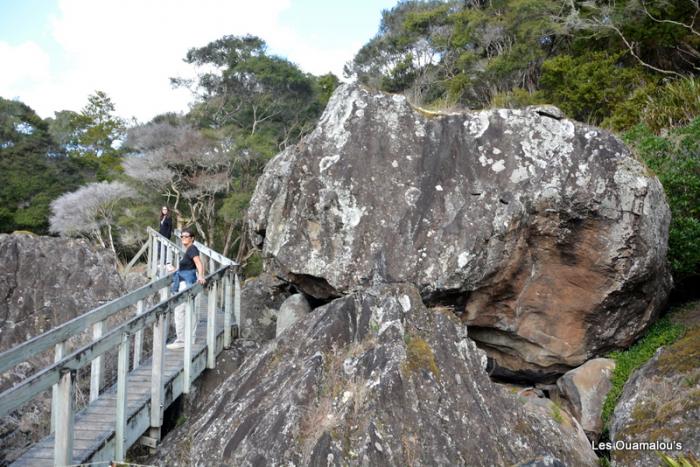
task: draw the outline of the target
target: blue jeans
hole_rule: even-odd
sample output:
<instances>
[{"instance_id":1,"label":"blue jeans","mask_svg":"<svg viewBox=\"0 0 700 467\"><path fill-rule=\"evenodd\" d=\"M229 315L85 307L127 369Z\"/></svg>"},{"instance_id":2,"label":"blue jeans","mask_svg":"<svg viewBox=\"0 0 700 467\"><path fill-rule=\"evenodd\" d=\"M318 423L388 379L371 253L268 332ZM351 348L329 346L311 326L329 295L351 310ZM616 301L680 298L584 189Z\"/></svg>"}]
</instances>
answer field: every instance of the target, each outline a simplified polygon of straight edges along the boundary
<instances>
[{"instance_id":1,"label":"blue jeans","mask_svg":"<svg viewBox=\"0 0 700 467\"><path fill-rule=\"evenodd\" d=\"M193 285L197 281L196 273L196 269L190 269L188 270L177 270L173 275L173 279L171 287L171 292L174 294L179 291L179 283L184 280L188 287Z\"/></svg>"}]
</instances>

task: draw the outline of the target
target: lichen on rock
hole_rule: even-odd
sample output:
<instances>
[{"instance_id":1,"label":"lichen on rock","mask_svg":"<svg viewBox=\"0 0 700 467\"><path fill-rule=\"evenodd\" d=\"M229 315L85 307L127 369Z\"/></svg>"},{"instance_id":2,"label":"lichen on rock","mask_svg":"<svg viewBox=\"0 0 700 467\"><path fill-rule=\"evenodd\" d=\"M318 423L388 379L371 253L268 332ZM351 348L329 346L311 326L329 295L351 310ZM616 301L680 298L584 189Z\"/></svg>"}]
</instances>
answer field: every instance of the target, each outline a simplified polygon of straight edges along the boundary
<instances>
[{"instance_id":1,"label":"lichen on rock","mask_svg":"<svg viewBox=\"0 0 700 467\"><path fill-rule=\"evenodd\" d=\"M659 181L647 172L618 138L603 130L568 120L551 108L499 109L432 115L416 110L402 97L370 91L354 83L338 87L315 131L296 146L285 150L268 163L250 203L248 224L251 240L262 249L270 269L309 295L326 300L382 283L409 282L417 287L426 303L456 304L473 337L496 362L502 377L514 373L532 379L550 379L611 348L630 345L657 315L672 285L666 259L670 213Z\"/></svg>"}]
</instances>

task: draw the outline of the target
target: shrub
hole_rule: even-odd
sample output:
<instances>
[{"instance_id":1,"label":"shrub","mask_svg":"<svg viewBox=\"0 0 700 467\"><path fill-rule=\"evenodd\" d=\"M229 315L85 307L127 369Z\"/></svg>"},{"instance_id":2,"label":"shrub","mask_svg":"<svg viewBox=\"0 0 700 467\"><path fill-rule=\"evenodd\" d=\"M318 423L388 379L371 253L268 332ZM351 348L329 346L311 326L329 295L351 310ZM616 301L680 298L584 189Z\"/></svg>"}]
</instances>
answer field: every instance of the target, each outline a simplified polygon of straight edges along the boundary
<instances>
[{"instance_id":1,"label":"shrub","mask_svg":"<svg viewBox=\"0 0 700 467\"><path fill-rule=\"evenodd\" d=\"M618 131L627 130L642 122L655 133L659 133L666 129L675 128L689 124L692 120L700 115L700 81L693 77L670 81L660 86L653 83L635 89L627 100L620 103L614 110L611 116L603 121L602 125Z\"/></svg>"},{"instance_id":2,"label":"shrub","mask_svg":"<svg viewBox=\"0 0 700 467\"><path fill-rule=\"evenodd\" d=\"M658 132L665 128L676 128L687 124L700 115L700 81L693 77L671 81L658 89L641 113L642 121L654 131Z\"/></svg>"},{"instance_id":3,"label":"shrub","mask_svg":"<svg viewBox=\"0 0 700 467\"><path fill-rule=\"evenodd\" d=\"M687 126L674 129L666 137L656 136L646 125L639 125L623 135L624 140L636 150L641 158L655 173L663 185L672 214L669 236L669 258L676 283L681 284L686 280L700 276L700 118L697 118Z\"/></svg>"},{"instance_id":4,"label":"shrub","mask_svg":"<svg viewBox=\"0 0 700 467\"><path fill-rule=\"evenodd\" d=\"M491 98L491 107L496 108L522 108L531 105L540 104L544 102L539 93L531 93L524 89L520 88L515 88L510 91L496 94Z\"/></svg>"},{"instance_id":5,"label":"shrub","mask_svg":"<svg viewBox=\"0 0 700 467\"><path fill-rule=\"evenodd\" d=\"M546 60L543 64L539 85L544 98L564 111L566 115L577 120L597 124L610 115L619 104L628 98L635 89L645 84L647 79L643 71L638 68L626 68L618 65L619 55L602 52L595 52L577 56L562 55Z\"/></svg>"}]
</instances>

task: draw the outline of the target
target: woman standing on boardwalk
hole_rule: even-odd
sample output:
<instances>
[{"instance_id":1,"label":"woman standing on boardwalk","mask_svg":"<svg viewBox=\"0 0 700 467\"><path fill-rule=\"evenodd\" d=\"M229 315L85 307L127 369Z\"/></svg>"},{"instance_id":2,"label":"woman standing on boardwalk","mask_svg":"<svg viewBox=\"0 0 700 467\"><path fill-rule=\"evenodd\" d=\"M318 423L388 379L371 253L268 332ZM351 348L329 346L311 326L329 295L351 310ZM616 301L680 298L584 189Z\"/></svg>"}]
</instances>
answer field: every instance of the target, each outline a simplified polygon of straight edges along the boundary
<instances>
[{"instance_id":1,"label":"woman standing on boardwalk","mask_svg":"<svg viewBox=\"0 0 700 467\"><path fill-rule=\"evenodd\" d=\"M160 217L159 233L166 238L170 239L172 235L172 219L170 215L169 210L166 206L163 206L161 210Z\"/></svg>"},{"instance_id":2,"label":"woman standing on boardwalk","mask_svg":"<svg viewBox=\"0 0 700 467\"><path fill-rule=\"evenodd\" d=\"M173 294L183 290L196 282L200 284L206 283L203 263L199 255L199 250L194 244L194 232L190 229L183 229L180 236L185 253L179 263L179 268L175 271L171 288ZM185 325L185 305L180 305L174 309L174 316L176 335L176 340L172 343L166 346L170 349L178 349L184 347ZM196 327L196 318L193 323L193 327Z\"/></svg>"}]
</instances>

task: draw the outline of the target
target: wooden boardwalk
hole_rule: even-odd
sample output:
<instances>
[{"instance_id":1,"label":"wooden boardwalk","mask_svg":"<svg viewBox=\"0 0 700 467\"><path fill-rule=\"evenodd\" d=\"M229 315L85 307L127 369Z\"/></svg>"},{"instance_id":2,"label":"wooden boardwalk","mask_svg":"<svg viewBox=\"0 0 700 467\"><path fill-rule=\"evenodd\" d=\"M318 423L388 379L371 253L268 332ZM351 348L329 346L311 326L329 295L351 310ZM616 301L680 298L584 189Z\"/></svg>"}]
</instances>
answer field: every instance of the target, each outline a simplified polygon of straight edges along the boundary
<instances>
[{"instance_id":1,"label":"wooden boardwalk","mask_svg":"<svg viewBox=\"0 0 700 467\"><path fill-rule=\"evenodd\" d=\"M115 452L116 384L100 394L99 398L76 414L74 424L73 462L77 464L111 461ZM127 426L126 445L131 447L150 427L151 386L151 360L149 359L130 372L127 381ZM184 349L171 350L166 348L163 376L164 387L163 410L172 404L183 392L184 362ZM206 367L207 359L206 334L207 330L207 306L205 298L199 306L199 321L196 333L197 337L192 348L192 380L196 380ZM11 465L15 466L49 466L54 464L54 434L37 443ZM216 356L223 350L224 310L217 310L216 337Z\"/></svg>"}]
</instances>

